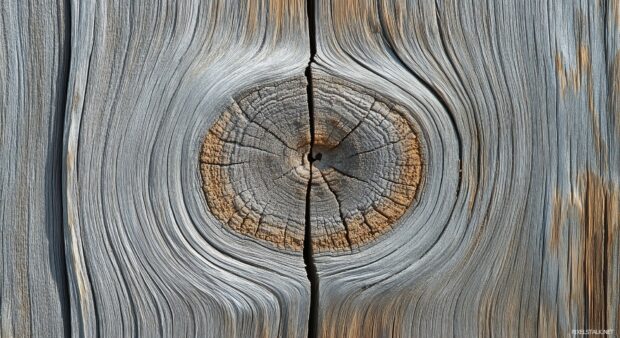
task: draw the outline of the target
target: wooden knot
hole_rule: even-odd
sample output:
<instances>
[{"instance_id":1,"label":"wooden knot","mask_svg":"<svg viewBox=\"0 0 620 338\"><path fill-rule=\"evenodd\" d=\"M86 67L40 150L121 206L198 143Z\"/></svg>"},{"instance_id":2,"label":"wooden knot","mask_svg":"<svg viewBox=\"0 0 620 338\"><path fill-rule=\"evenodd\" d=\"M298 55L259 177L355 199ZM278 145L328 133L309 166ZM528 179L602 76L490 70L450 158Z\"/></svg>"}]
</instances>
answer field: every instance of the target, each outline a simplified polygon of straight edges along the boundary
<instances>
[{"instance_id":1,"label":"wooden knot","mask_svg":"<svg viewBox=\"0 0 620 338\"><path fill-rule=\"evenodd\" d=\"M361 87L331 78L314 78L314 121L313 172L310 202L313 246L319 252L355 249L375 239L388 231L406 211L412 203L421 180L422 162L418 137L413 126L405 117L409 113L403 108Z\"/></svg>"},{"instance_id":2,"label":"wooden knot","mask_svg":"<svg viewBox=\"0 0 620 338\"><path fill-rule=\"evenodd\" d=\"M350 251L372 241L391 229L414 201L421 180L422 162L418 133L406 117L407 110L362 88L342 80L321 77L313 80L313 94L314 112L310 115L308 108L305 77L262 86L247 92L235 99L208 131L203 143L200 161L203 188L209 209L214 216L235 232L285 250L302 251L308 203L312 243L315 252ZM313 121L314 135L311 135L310 121Z\"/></svg>"}]
</instances>

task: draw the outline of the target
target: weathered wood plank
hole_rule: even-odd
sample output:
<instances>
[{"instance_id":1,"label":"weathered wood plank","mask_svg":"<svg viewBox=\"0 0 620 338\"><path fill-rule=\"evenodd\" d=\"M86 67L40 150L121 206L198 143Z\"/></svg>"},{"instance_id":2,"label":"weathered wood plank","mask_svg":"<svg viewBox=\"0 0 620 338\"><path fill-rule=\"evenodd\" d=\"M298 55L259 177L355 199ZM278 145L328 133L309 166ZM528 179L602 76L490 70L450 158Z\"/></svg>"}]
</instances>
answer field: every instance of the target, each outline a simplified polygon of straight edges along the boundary
<instances>
[{"instance_id":1,"label":"weathered wood plank","mask_svg":"<svg viewBox=\"0 0 620 338\"><path fill-rule=\"evenodd\" d=\"M300 253L278 252L259 243L251 242L224 228L205 201L199 161L204 137L209 128L242 92L251 92L256 85L301 77L308 60L305 8L300 1L189 1L181 2L159 1L110 2L74 1L72 27L73 36L68 110L65 131L65 154L67 218L73 334L91 336L204 336L215 337L304 336L307 329L310 287ZM304 98L306 85L298 81ZM230 152L242 149L230 143ZM307 122L307 103L302 114Z\"/></svg>"},{"instance_id":2,"label":"weathered wood plank","mask_svg":"<svg viewBox=\"0 0 620 338\"><path fill-rule=\"evenodd\" d=\"M314 68L388 94L405 103L412 118L418 120L428 147L425 178L418 204L395 225L393 233L383 237L371 247L352 255L316 257L320 286L320 331L323 336L355 337L360 336L567 336L575 330L616 330L620 322L618 224L620 218L618 192L620 173L618 114L618 1L432 1L324 1L317 6L318 52Z\"/></svg>"},{"instance_id":3,"label":"weathered wood plank","mask_svg":"<svg viewBox=\"0 0 620 338\"><path fill-rule=\"evenodd\" d=\"M565 336L593 330L617 330L620 323L620 62L620 4L617 0L569 1L394 0L240 1L213 0L124 2L75 0L65 3L9 1L0 5L0 149L1 323L2 336L149 336L290 337Z\"/></svg>"},{"instance_id":4,"label":"weathered wood plank","mask_svg":"<svg viewBox=\"0 0 620 338\"><path fill-rule=\"evenodd\" d=\"M17 1L0 2L0 237L1 241L0 258L2 266L0 270L0 337L63 336L69 329L69 309L64 258L62 211L61 168L60 164L67 69L69 31L67 25L67 8L63 2Z\"/></svg>"}]
</instances>

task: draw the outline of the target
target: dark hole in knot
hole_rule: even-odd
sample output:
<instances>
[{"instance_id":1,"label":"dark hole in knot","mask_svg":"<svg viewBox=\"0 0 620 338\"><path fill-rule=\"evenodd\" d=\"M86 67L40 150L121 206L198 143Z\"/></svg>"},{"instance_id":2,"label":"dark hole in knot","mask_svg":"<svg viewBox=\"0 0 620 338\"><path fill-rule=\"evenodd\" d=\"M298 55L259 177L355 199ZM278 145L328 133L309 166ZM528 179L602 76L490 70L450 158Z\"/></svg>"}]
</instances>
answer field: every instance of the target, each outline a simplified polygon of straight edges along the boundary
<instances>
[{"instance_id":1,"label":"dark hole in knot","mask_svg":"<svg viewBox=\"0 0 620 338\"><path fill-rule=\"evenodd\" d=\"M316 153L314 156L310 153L307 154L308 159L311 163L315 161L320 161L322 158L322 153L318 152L320 153Z\"/></svg>"}]
</instances>

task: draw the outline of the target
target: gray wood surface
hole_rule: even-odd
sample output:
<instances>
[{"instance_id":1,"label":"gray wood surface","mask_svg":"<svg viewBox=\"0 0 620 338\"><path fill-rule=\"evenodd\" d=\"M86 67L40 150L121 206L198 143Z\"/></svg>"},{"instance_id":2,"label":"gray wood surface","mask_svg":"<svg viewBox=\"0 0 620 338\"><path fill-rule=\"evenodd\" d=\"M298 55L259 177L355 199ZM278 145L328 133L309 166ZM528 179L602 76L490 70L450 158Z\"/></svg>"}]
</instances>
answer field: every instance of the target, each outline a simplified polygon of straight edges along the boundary
<instances>
[{"instance_id":1,"label":"gray wood surface","mask_svg":"<svg viewBox=\"0 0 620 338\"><path fill-rule=\"evenodd\" d=\"M255 2L210 1L169 3L156 6L150 2L114 3L85 1L74 4L77 15L72 16L75 41L73 45L65 142L68 235L66 239L71 252L72 317L77 323L71 326L74 334L112 336L204 336L220 337L301 336L306 331L310 292L303 261L240 238L225 229L207 208L199 168L199 157L204 135L220 114L240 92L257 84L302 75L308 58L304 16L305 6L275 2L257 6Z\"/></svg>"},{"instance_id":2,"label":"gray wood surface","mask_svg":"<svg viewBox=\"0 0 620 338\"><path fill-rule=\"evenodd\" d=\"M395 96L408 103L428 143L426 181L419 203L385 241L355 255L318 257L316 263L321 282L319 331L325 336L567 336L575 330L617 329L620 318L620 276L618 226L619 222L620 134L618 26L618 1L473 1L401 2L321 1L318 7L316 68Z\"/></svg>"},{"instance_id":3,"label":"gray wood surface","mask_svg":"<svg viewBox=\"0 0 620 338\"><path fill-rule=\"evenodd\" d=\"M0 337L63 336L69 332L69 303L67 287L67 275L64 256L61 177L62 136L69 55L68 9L64 2L38 1L10 1L0 1L0 256Z\"/></svg>"},{"instance_id":4,"label":"gray wood surface","mask_svg":"<svg viewBox=\"0 0 620 338\"><path fill-rule=\"evenodd\" d=\"M9 0L0 3L0 247L1 268L0 333L2 337L50 336L351 337L561 337L590 332L618 335L620 317L620 0L447 0L427 1L405 0L246 0L138 1L72 0L66 2Z\"/></svg>"}]
</instances>

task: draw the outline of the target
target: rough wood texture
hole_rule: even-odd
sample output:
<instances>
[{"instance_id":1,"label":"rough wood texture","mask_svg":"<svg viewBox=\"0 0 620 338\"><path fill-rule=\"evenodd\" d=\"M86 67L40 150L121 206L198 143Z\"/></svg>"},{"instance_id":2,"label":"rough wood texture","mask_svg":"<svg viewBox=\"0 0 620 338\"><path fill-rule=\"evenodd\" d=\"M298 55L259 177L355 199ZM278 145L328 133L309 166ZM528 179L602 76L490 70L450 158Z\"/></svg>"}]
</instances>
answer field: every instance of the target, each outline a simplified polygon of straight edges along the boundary
<instances>
[{"instance_id":1,"label":"rough wood texture","mask_svg":"<svg viewBox=\"0 0 620 338\"><path fill-rule=\"evenodd\" d=\"M67 9L63 2L10 0L0 2L0 256L0 337L61 336L69 331L69 306L63 241L61 170L62 136L67 73L69 29L67 19Z\"/></svg>"},{"instance_id":2,"label":"rough wood texture","mask_svg":"<svg viewBox=\"0 0 620 338\"><path fill-rule=\"evenodd\" d=\"M310 171L307 155L310 149L310 128L305 76L300 79L277 83L264 84L249 93L243 94L228 107L211 127L203 142L200 160L203 188L210 212L224 224L236 232L260 240L281 249L302 251L305 227L306 194Z\"/></svg>"},{"instance_id":3,"label":"rough wood texture","mask_svg":"<svg viewBox=\"0 0 620 338\"><path fill-rule=\"evenodd\" d=\"M381 95L339 79L315 73L313 77L313 104L314 139L313 146L314 158L321 154L320 159L313 161L313 172L310 199L310 222L314 251L318 254L331 251L356 251L399 224L398 220L412 206L422 174L422 163L420 143L412 121L406 120L410 113L403 107L388 100Z\"/></svg>"},{"instance_id":4,"label":"rough wood texture","mask_svg":"<svg viewBox=\"0 0 620 338\"><path fill-rule=\"evenodd\" d=\"M619 1L333 1L321 0L317 7L317 42L316 69L360 83L409 103L427 144L425 183L418 205L382 244L349 256L319 257L315 261L320 279L319 334L324 337L391 336L474 336L566 337L576 330L618 330L620 319L620 258L618 188L620 179L619 32Z\"/></svg>"},{"instance_id":5,"label":"rough wood texture","mask_svg":"<svg viewBox=\"0 0 620 338\"><path fill-rule=\"evenodd\" d=\"M68 264L70 268L72 331L74 335L117 337L129 336L294 337L306 335L310 301L310 287L301 255L274 250L231 234L209 211L202 188L199 160L205 134L235 97L259 84L302 77L309 57L304 5L299 1L204 1L156 2L150 1L112 2L87 0L72 3L72 48L65 134L65 157Z\"/></svg>"},{"instance_id":6,"label":"rough wood texture","mask_svg":"<svg viewBox=\"0 0 620 338\"><path fill-rule=\"evenodd\" d=\"M406 120L404 108L388 102L378 94L330 77L315 77L313 81L314 113L309 114L305 79L263 84L234 100L212 125L203 141L200 160L203 189L209 210L217 219L233 231L277 248L302 252L306 219L305 211L309 209L309 224L313 249L316 253L354 250L387 232L412 204L421 179L422 163L418 138L411 124ZM306 197L309 184L311 193Z\"/></svg>"},{"instance_id":7,"label":"rough wood texture","mask_svg":"<svg viewBox=\"0 0 620 338\"><path fill-rule=\"evenodd\" d=\"M8 0L0 4L0 197L1 275L0 322L2 336L36 336L379 337L563 337L588 333L619 334L620 310L620 2L616 0L330 0L240 0L137 1L72 0L65 2Z\"/></svg>"}]
</instances>

